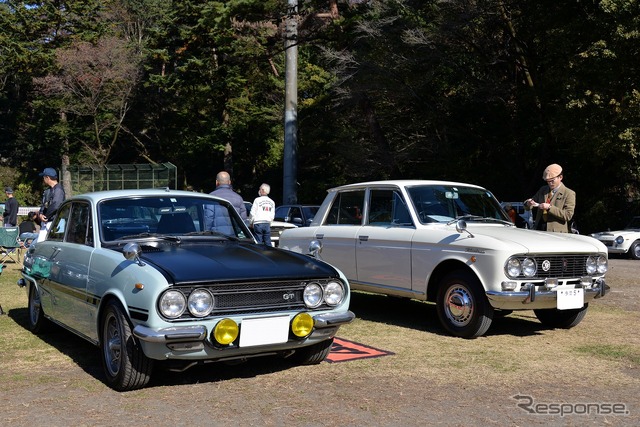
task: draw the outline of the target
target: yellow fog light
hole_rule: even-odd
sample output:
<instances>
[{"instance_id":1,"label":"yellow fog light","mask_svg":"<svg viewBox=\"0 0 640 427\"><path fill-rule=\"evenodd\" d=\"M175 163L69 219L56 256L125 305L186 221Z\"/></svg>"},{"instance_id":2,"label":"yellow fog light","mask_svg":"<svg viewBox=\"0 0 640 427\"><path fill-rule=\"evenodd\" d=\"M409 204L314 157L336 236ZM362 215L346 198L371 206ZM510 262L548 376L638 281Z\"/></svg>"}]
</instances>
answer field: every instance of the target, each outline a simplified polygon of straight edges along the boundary
<instances>
[{"instance_id":1,"label":"yellow fog light","mask_svg":"<svg viewBox=\"0 0 640 427\"><path fill-rule=\"evenodd\" d=\"M230 319L226 318L217 323L214 329L213 334L215 341L222 345L226 345L230 344L238 338L239 328L236 322Z\"/></svg>"},{"instance_id":2,"label":"yellow fog light","mask_svg":"<svg viewBox=\"0 0 640 427\"><path fill-rule=\"evenodd\" d=\"M291 329L293 333L296 337L303 338L311 334L314 325L314 321L312 317L307 313L300 313L294 317L291 323Z\"/></svg>"}]
</instances>

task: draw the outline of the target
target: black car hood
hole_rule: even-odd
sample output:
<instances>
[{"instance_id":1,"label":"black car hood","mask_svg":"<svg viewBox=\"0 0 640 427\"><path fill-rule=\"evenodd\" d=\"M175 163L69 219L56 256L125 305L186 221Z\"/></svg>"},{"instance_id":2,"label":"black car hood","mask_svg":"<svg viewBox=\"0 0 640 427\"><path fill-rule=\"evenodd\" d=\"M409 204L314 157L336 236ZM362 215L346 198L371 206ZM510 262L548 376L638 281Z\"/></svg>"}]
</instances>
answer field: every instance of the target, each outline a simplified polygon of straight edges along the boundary
<instances>
[{"instance_id":1,"label":"black car hood","mask_svg":"<svg viewBox=\"0 0 640 427\"><path fill-rule=\"evenodd\" d=\"M335 269L329 265L308 256L255 244L224 241L199 243L161 244L153 247L142 244L141 259L155 266L167 276L174 283L225 281L261 281L308 278L319 278L339 275Z\"/></svg>"}]
</instances>

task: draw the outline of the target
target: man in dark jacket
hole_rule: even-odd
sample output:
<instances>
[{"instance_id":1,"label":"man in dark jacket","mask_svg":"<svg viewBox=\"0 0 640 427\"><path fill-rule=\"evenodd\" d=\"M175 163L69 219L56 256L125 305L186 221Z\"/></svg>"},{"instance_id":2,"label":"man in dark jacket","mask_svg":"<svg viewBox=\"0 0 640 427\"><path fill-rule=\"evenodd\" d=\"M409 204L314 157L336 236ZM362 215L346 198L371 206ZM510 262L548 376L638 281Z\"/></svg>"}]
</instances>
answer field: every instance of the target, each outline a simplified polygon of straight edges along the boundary
<instances>
[{"instance_id":1,"label":"man in dark jacket","mask_svg":"<svg viewBox=\"0 0 640 427\"><path fill-rule=\"evenodd\" d=\"M11 187L6 187L5 192L7 199L5 203L5 209L3 213L3 219L4 227L15 227L17 224L17 220L19 205L17 201L13 195L13 191Z\"/></svg>"},{"instance_id":2,"label":"man in dark jacket","mask_svg":"<svg viewBox=\"0 0 640 427\"><path fill-rule=\"evenodd\" d=\"M225 171L221 171L216 176L216 189L209 194L225 199L231 203L240 215L243 221L247 222L247 212L242 197L232 189L230 175ZM219 231L229 235L233 234L230 221L226 209L222 209L214 205L212 205L205 210L205 222L207 229Z\"/></svg>"},{"instance_id":3,"label":"man in dark jacket","mask_svg":"<svg viewBox=\"0 0 640 427\"><path fill-rule=\"evenodd\" d=\"M61 205L65 199L66 195L62 186L58 181L58 174L54 168L45 168L43 172L39 174L43 179L44 184L48 186L44 194L38 216L41 228L40 232L42 237L48 230L50 225L55 218Z\"/></svg>"}]
</instances>

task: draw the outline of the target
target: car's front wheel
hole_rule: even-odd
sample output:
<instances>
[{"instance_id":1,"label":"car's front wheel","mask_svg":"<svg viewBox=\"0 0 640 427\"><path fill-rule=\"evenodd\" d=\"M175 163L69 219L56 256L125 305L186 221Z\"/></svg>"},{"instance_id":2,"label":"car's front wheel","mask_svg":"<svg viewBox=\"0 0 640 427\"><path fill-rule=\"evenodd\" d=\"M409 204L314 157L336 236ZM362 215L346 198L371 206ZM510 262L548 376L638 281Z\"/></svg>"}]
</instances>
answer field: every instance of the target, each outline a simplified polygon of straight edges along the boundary
<instances>
[{"instance_id":1,"label":"car's front wheel","mask_svg":"<svg viewBox=\"0 0 640 427\"><path fill-rule=\"evenodd\" d=\"M439 285L437 300L437 311L439 319L445 329L455 336L466 338L473 338L481 336L488 330L493 320L494 312L487 299L479 280L470 272L458 271L449 274L442 279Z\"/></svg>"},{"instance_id":2,"label":"car's front wheel","mask_svg":"<svg viewBox=\"0 0 640 427\"><path fill-rule=\"evenodd\" d=\"M114 389L120 391L132 390L144 387L149 381L153 367L153 361L146 356L133 337L130 324L123 310L118 302L110 300L105 308L102 316L101 327L101 346L102 362L108 385Z\"/></svg>"},{"instance_id":3,"label":"car's front wheel","mask_svg":"<svg viewBox=\"0 0 640 427\"><path fill-rule=\"evenodd\" d=\"M296 350L294 357L296 362L302 365L309 365L318 364L325 360L331 350L333 342L333 338L328 340L325 340L316 344Z\"/></svg>"},{"instance_id":4,"label":"car's front wheel","mask_svg":"<svg viewBox=\"0 0 640 427\"><path fill-rule=\"evenodd\" d=\"M635 241L631 246L629 250L629 254L630 258L636 260L640 260L640 241Z\"/></svg>"},{"instance_id":5,"label":"car's front wheel","mask_svg":"<svg viewBox=\"0 0 640 427\"><path fill-rule=\"evenodd\" d=\"M45 317L41 302L40 293L35 285L31 285L30 287L28 299L28 315L29 329L36 334L42 333L46 331L48 325L48 321Z\"/></svg>"},{"instance_id":6,"label":"car's front wheel","mask_svg":"<svg viewBox=\"0 0 640 427\"><path fill-rule=\"evenodd\" d=\"M548 327L569 329L579 324L586 314L588 308L588 304L585 304L582 308L578 309L561 310L555 309L542 309L534 310L535 315L542 324Z\"/></svg>"}]
</instances>

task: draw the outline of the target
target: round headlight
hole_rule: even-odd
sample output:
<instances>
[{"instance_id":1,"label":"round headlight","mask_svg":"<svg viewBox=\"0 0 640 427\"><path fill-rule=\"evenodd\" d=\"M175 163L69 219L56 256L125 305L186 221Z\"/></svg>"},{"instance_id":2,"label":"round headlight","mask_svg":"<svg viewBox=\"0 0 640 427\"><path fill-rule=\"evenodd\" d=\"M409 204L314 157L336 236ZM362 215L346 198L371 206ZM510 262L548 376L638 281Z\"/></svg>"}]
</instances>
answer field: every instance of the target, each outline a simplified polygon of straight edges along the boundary
<instances>
[{"instance_id":1,"label":"round headlight","mask_svg":"<svg viewBox=\"0 0 640 427\"><path fill-rule=\"evenodd\" d=\"M214 299L212 295L208 290L204 289L197 289L189 295L188 302L188 307L189 311L193 316L198 317L204 317L211 313L213 307L213 303Z\"/></svg>"},{"instance_id":2,"label":"round headlight","mask_svg":"<svg viewBox=\"0 0 640 427\"><path fill-rule=\"evenodd\" d=\"M160 300L159 307L161 313L166 317L171 319L180 317L184 313L186 306L186 299L184 295L180 291L176 290L169 290L163 294Z\"/></svg>"},{"instance_id":3,"label":"round headlight","mask_svg":"<svg viewBox=\"0 0 640 427\"><path fill-rule=\"evenodd\" d=\"M509 277L515 278L519 276L521 274L522 268L520 261L516 258L510 258L507 262L507 273Z\"/></svg>"},{"instance_id":4,"label":"round headlight","mask_svg":"<svg viewBox=\"0 0 640 427\"><path fill-rule=\"evenodd\" d=\"M218 322L215 326L212 334L215 341L222 345L226 345L230 344L235 341L238 336L239 332L239 328L236 322L231 319L225 318Z\"/></svg>"},{"instance_id":5,"label":"round headlight","mask_svg":"<svg viewBox=\"0 0 640 427\"><path fill-rule=\"evenodd\" d=\"M587 274L592 275L593 273L594 275L597 270L597 264L596 260L593 256L589 256L586 260L586 264L585 266Z\"/></svg>"},{"instance_id":6,"label":"round headlight","mask_svg":"<svg viewBox=\"0 0 640 427\"><path fill-rule=\"evenodd\" d=\"M615 239L615 243L619 245L620 245L624 242L624 238L621 236L617 236Z\"/></svg>"},{"instance_id":7,"label":"round headlight","mask_svg":"<svg viewBox=\"0 0 640 427\"><path fill-rule=\"evenodd\" d=\"M325 286L324 293L324 299L326 303L331 306L335 306L341 303L344 297L344 289L340 283L336 282L330 282Z\"/></svg>"},{"instance_id":8,"label":"round headlight","mask_svg":"<svg viewBox=\"0 0 640 427\"><path fill-rule=\"evenodd\" d=\"M318 307L322 303L323 297L323 291L320 285L316 283L309 283L305 288L303 294L303 299L307 307L313 308Z\"/></svg>"},{"instance_id":9,"label":"round headlight","mask_svg":"<svg viewBox=\"0 0 640 427\"><path fill-rule=\"evenodd\" d=\"M313 331L314 321L312 317L307 313L300 313L295 316L291 323L291 331L296 337L303 338L309 335Z\"/></svg>"},{"instance_id":10,"label":"round headlight","mask_svg":"<svg viewBox=\"0 0 640 427\"><path fill-rule=\"evenodd\" d=\"M603 274L607 272L608 270L608 258L602 255L598 257L597 262L597 271L599 274Z\"/></svg>"},{"instance_id":11,"label":"round headlight","mask_svg":"<svg viewBox=\"0 0 640 427\"><path fill-rule=\"evenodd\" d=\"M533 259L529 258L525 258L522 262L522 271L525 277L534 277L537 271L537 267L536 263Z\"/></svg>"}]
</instances>

